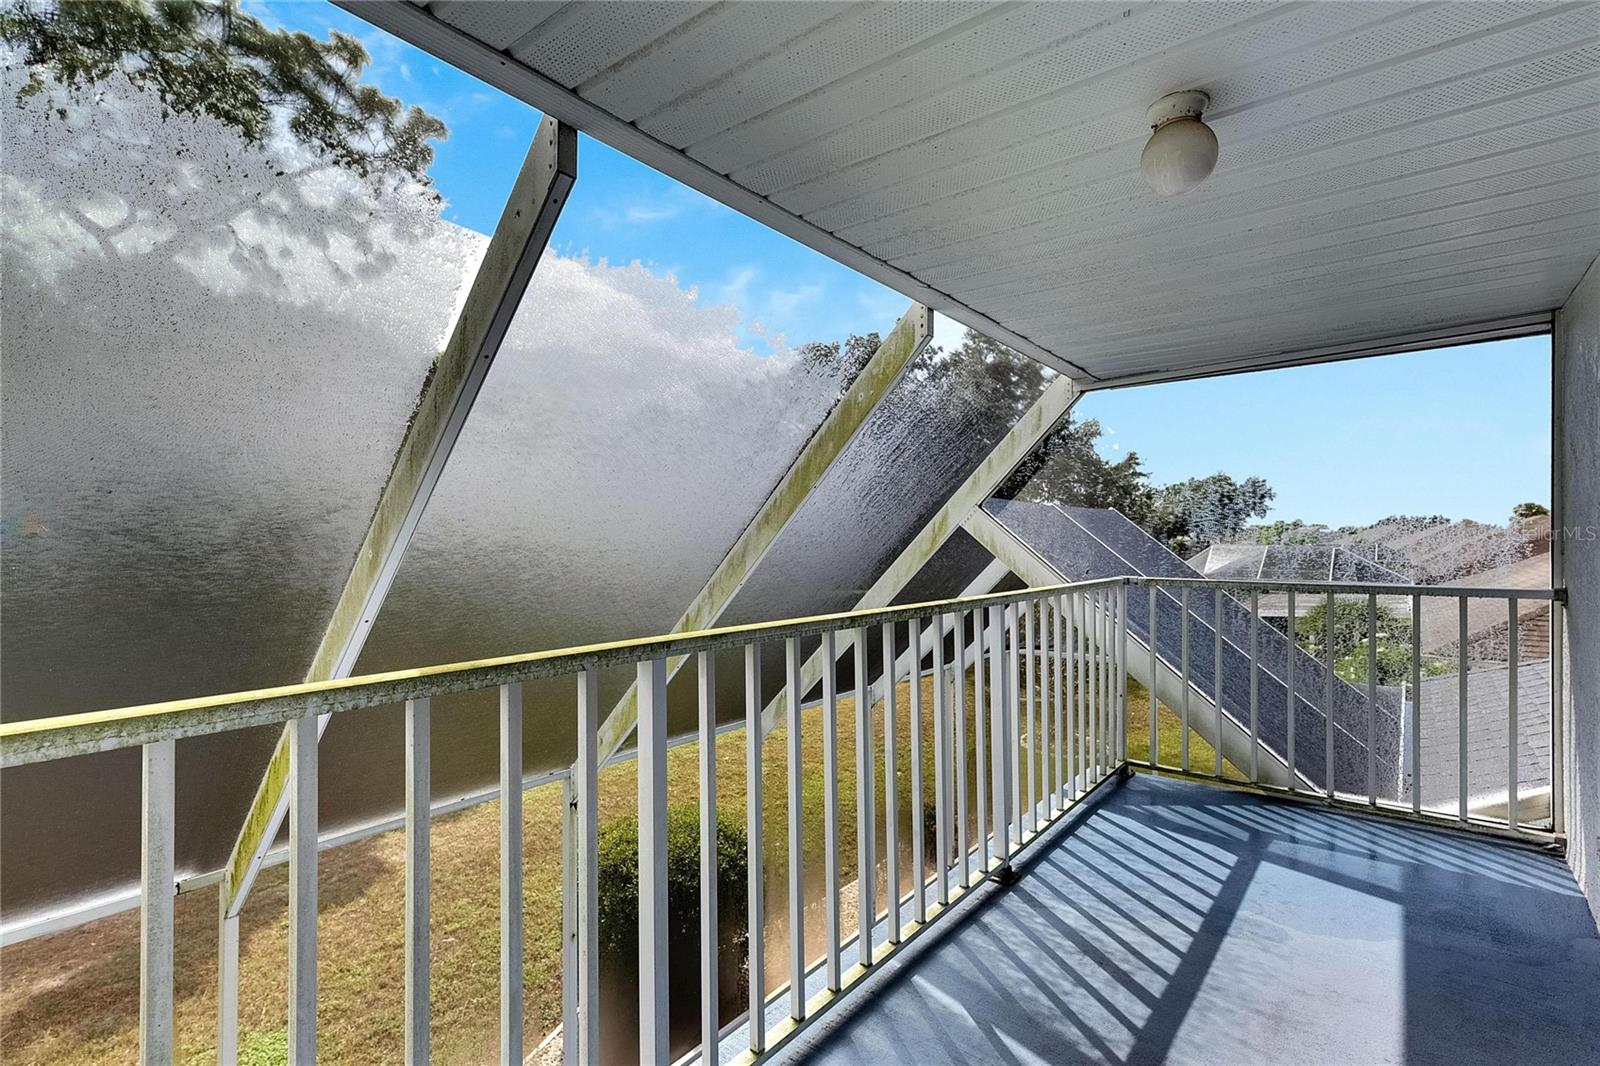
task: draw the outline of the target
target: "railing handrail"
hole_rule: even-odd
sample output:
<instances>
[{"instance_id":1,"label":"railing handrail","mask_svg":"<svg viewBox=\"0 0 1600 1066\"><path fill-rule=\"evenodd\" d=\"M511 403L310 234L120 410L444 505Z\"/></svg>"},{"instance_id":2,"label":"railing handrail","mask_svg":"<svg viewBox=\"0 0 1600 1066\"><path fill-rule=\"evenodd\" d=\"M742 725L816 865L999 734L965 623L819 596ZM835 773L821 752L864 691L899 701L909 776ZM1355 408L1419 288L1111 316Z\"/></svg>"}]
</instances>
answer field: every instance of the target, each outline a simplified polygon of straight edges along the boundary
<instances>
[{"instance_id":1,"label":"railing handrail","mask_svg":"<svg viewBox=\"0 0 1600 1066\"><path fill-rule=\"evenodd\" d=\"M1392 583L1360 583L1203 577L1194 578L1142 575L1128 579L1136 584L1208 588L1237 588L1267 592L1303 591L1326 594L1365 595L1408 597L1415 595L1444 598L1518 599L1565 602L1566 590L1558 588L1510 588Z\"/></svg>"},{"instance_id":2,"label":"railing handrail","mask_svg":"<svg viewBox=\"0 0 1600 1066\"><path fill-rule=\"evenodd\" d=\"M583 670L634 664L642 660L681 656L858 627L925 618L930 615L1015 603L1048 595L1122 585L1136 579L1121 575L1056 585L687 632L666 634L320 681L17 721L0 724L0 769L91 753L285 722L311 714L328 714L398 703L412 699L494 688L504 684L569 676Z\"/></svg>"}]
</instances>

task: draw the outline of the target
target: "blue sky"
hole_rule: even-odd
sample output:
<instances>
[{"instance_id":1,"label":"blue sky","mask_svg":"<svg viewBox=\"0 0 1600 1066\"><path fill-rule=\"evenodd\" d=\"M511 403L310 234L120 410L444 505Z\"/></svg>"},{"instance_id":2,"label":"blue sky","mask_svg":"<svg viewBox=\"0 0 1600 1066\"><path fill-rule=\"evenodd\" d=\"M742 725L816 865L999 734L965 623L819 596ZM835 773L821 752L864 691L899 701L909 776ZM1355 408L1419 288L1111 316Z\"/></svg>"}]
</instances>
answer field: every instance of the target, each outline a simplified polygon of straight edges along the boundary
<instances>
[{"instance_id":1,"label":"blue sky","mask_svg":"<svg viewBox=\"0 0 1600 1066\"><path fill-rule=\"evenodd\" d=\"M1101 449L1111 458L1136 450L1157 483L1217 472L1265 477L1278 493L1273 516L1339 525L1367 523L1398 512L1500 522L1523 500L1549 501L1549 343L1544 337L1468 347L1091 394L1076 407L1076 417L1099 419L1106 428ZM789 344L889 328L908 303L904 297L585 136L579 150L579 181L555 231L553 247L563 254L620 264L636 260L697 290L701 299L738 307L743 341L764 352L779 334ZM323 36L332 27L362 38L374 60L368 76L386 91L443 118L451 138L439 147L432 175L447 204L445 217L482 233L492 231L539 116L536 111L324 2L247 2L245 7L266 21ZM935 340L947 345L960 337L960 327L941 318Z\"/></svg>"}]
</instances>

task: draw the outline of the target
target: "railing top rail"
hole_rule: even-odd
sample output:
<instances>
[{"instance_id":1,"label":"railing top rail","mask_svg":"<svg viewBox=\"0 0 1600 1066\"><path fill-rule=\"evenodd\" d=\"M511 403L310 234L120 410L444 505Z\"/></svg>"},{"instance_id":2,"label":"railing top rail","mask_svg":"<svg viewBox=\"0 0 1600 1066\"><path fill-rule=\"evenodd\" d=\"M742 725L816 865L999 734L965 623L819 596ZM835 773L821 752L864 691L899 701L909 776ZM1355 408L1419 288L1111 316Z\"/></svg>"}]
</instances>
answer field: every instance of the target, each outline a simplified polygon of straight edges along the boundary
<instances>
[{"instance_id":1,"label":"railing top rail","mask_svg":"<svg viewBox=\"0 0 1600 1066\"><path fill-rule=\"evenodd\" d=\"M0 769L155 742L281 723L310 714L327 714L398 703L411 699L493 688L504 684L572 675L586 669L630 665L644 659L673 657L883 623L925 618L930 615L1008 603L1064 592L1125 584L1130 579L1120 576L1058 585L681 633L675 633L330 680L12 722L0 724Z\"/></svg>"},{"instance_id":2,"label":"railing top rail","mask_svg":"<svg viewBox=\"0 0 1600 1066\"><path fill-rule=\"evenodd\" d=\"M1235 588L1268 592L1282 592L1286 591L1409 597L1415 595L1427 597L1509 599L1564 601L1566 593L1561 589L1541 588L1506 588L1390 583L1354 583L1319 581L1295 581L1194 577L1139 576L1129 579L1136 583L1204 588Z\"/></svg>"}]
</instances>

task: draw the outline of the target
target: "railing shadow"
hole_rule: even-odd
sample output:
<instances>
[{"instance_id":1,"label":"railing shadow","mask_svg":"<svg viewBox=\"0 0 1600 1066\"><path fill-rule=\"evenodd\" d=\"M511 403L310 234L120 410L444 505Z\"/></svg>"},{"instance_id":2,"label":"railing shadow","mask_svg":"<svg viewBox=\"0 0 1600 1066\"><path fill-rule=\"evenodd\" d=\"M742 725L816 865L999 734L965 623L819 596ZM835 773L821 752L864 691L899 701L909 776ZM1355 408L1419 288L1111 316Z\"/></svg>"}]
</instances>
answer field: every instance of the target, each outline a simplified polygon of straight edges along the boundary
<instances>
[{"instance_id":1,"label":"railing shadow","mask_svg":"<svg viewBox=\"0 0 1600 1066\"><path fill-rule=\"evenodd\" d=\"M1019 882L978 906L811 1045L809 1061L831 1063L902 1061L930 1064L981 1060L1012 1063L1600 1061L1600 938L1565 865L1555 858L1494 842L1269 800L1203 785L1142 776L1032 858Z\"/></svg>"}]
</instances>

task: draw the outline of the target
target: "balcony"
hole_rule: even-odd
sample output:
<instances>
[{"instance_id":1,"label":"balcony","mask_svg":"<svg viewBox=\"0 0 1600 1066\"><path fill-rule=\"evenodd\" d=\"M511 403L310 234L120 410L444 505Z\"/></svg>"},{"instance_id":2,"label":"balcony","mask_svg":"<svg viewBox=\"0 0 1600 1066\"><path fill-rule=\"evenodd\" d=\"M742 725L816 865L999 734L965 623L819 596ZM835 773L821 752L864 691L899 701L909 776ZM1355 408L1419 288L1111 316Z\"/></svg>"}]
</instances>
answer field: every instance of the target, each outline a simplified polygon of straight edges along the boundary
<instances>
[{"instance_id":1,"label":"balcony","mask_svg":"<svg viewBox=\"0 0 1600 1066\"><path fill-rule=\"evenodd\" d=\"M2 627L0 631L0 1056L9 1062L428 1063L1094 1062L1600 1063L1600 7L1592 3L463 3L445 0L100 5L8 0L0 12ZM1192 538L1155 523L1156 501L1241 437L1261 454L1299 449L1301 482L1373 510L1300 553L1279 526ZM1388 521L1435 526L1433 487L1469 485L1507 454L1523 465L1512 496L1476 511L1470 559L1435 550L1421 578L1361 538ZM1166 485L1082 435L1090 408L1137 395L1168 435ZM1297 377L1389 368L1414 358L1432 369L1360 397ZM1222 379L1303 383L1246 400L1198 392Z\"/></svg>"},{"instance_id":2,"label":"balcony","mask_svg":"<svg viewBox=\"0 0 1600 1066\"><path fill-rule=\"evenodd\" d=\"M1517 690L1510 689L1500 780L1464 782L1453 804L1424 803L1424 704L1350 686L1245 607L1268 595L1358 599L1372 612L1380 596L1495 604L1511 618L1526 598L1560 605L1550 591L1220 581L1135 573L1011 592L661 637L7 725L0 732L0 762L7 768L142 747L142 1025L161 1016L173 993L175 750L199 737L266 724L288 725L290 1006L316 1015L318 947L317 718L405 704L405 990L408 1040L430 1044L431 746L434 701L472 690L499 694L501 899L502 1027L521 1027L521 972L523 909L520 762L522 685L555 680L569 689L579 757L559 779L569 800L563 830L564 1053L588 1061L745 1060L792 1054L819 1061L967 1061L974 1047L1013 1061L1211 1061L1224 1045L1230 1061L1456 1061L1462 1050L1493 1048L1510 1060L1583 1061L1599 1039L1600 936L1559 852L1562 803L1525 807ZM637 978L620 998L602 938L599 856L600 676L620 672L636 684ZM669 764L675 747L698 751L698 893L692 918L669 912ZM722 816L744 822L743 894L729 898ZM733 969L744 1009L728 1009L728 912L742 912ZM719 807L736 732L743 810ZM784 764L778 825L766 800L771 737ZM1159 708L1179 717L1180 761L1163 761ZM667 697L673 666L697 692L692 720ZM1014 535L1039 537L1038 513L1023 519L994 506ZM1056 531L1122 528L1081 513ZM1482 729L1466 700L1456 707L1458 730ZM1503 798L1498 818L1468 800L1486 792ZM1547 734L1536 750L1559 761L1562 746ZM222 941L222 977L239 948ZM766 832L783 837L778 868ZM762 680L767 652L781 667Z\"/></svg>"}]
</instances>

